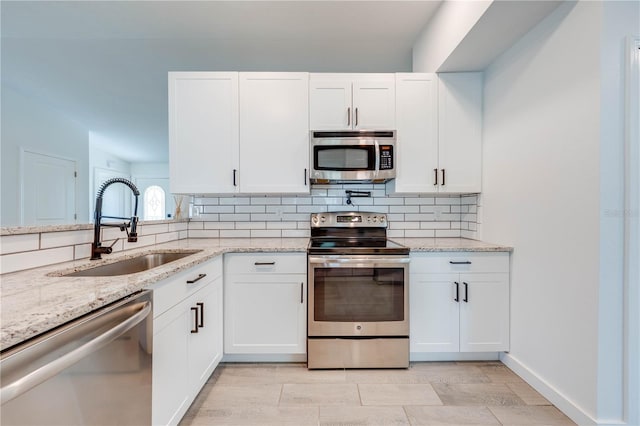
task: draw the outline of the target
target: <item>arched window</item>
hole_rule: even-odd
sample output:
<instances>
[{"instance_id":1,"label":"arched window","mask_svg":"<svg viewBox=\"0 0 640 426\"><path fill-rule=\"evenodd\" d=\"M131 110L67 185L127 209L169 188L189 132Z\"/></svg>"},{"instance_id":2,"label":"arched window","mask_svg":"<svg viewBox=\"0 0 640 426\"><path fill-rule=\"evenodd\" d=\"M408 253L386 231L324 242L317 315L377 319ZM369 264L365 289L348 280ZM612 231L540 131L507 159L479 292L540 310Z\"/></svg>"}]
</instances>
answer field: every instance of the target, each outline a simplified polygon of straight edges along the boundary
<instances>
[{"instance_id":1,"label":"arched window","mask_svg":"<svg viewBox=\"0 0 640 426\"><path fill-rule=\"evenodd\" d=\"M144 211L144 220L165 220L165 191L159 186L154 185L149 187L145 190L143 199Z\"/></svg>"}]
</instances>

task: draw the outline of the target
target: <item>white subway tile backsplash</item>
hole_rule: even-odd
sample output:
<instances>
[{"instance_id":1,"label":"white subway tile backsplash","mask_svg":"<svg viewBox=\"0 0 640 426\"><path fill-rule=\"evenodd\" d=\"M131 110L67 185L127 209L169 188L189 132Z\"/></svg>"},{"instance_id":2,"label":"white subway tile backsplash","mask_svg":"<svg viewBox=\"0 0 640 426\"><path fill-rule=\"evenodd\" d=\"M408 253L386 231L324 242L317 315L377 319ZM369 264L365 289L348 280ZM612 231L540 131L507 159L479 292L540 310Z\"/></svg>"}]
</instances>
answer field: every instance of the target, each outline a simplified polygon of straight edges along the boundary
<instances>
[{"instance_id":1,"label":"white subway tile backsplash","mask_svg":"<svg viewBox=\"0 0 640 426\"><path fill-rule=\"evenodd\" d=\"M250 232L252 231L248 230L220 230L220 238L249 238L251 237Z\"/></svg>"},{"instance_id":2,"label":"white subway tile backsplash","mask_svg":"<svg viewBox=\"0 0 640 426\"><path fill-rule=\"evenodd\" d=\"M435 219L435 214L431 213L422 213L414 214L410 213L404 215L406 221L434 221Z\"/></svg>"},{"instance_id":3,"label":"white subway tile backsplash","mask_svg":"<svg viewBox=\"0 0 640 426\"><path fill-rule=\"evenodd\" d=\"M328 211L327 206L322 206L311 205L307 206L298 206L297 210L299 214L300 213L309 213L324 212Z\"/></svg>"},{"instance_id":4,"label":"white subway tile backsplash","mask_svg":"<svg viewBox=\"0 0 640 426\"><path fill-rule=\"evenodd\" d=\"M390 222L389 225L389 229L420 229L420 222Z\"/></svg>"},{"instance_id":5,"label":"white subway tile backsplash","mask_svg":"<svg viewBox=\"0 0 640 426\"><path fill-rule=\"evenodd\" d=\"M248 205L251 203L251 199L248 197L221 197L219 200L219 204L224 205L232 205L236 206L241 205Z\"/></svg>"},{"instance_id":6,"label":"white subway tile backsplash","mask_svg":"<svg viewBox=\"0 0 640 426\"><path fill-rule=\"evenodd\" d=\"M211 213L234 213L235 209L235 205L207 205L203 206L203 212L204 214Z\"/></svg>"},{"instance_id":7,"label":"white subway tile backsplash","mask_svg":"<svg viewBox=\"0 0 640 426\"><path fill-rule=\"evenodd\" d=\"M375 198L374 201L374 205L404 205L404 199L402 198L391 198L384 197L380 198Z\"/></svg>"},{"instance_id":8,"label":"white subway tile backsplash","mask_svg":"<svg viewBox=\"0 0 640 426\"><path fill-rule=\"evenodd\" d=\"M39 248L40 234L22 234L20 235L7 235L0 237L0 254L7 254L27 251L38 250Z\"/></svg>"},{"instance_id":9,"label":"white subway tile backsplash","mask_svg":"<svg viewBox=\"0 0 640 426\"><path fill-rule=\"evenodd\" d=\"M283 197L282 200L282 205L307 205L312 203L312 198L310 197L303 196L301 197Z\"/></svg>"},{"instance_id":10,"label":"white subway tile backsplash","mask_svg":"<svg viewBox=\"0 0 640 426\"><path fill-rule=\"evenodd\" d=\"M297 229L297 223L295 222L266 222L266 229Z\"/></svg>"},{"instance_id":11,"label":"white subway tile backsplash","mask_svg":"<svg viewBox=\"0 0 640 426\"><path fill-rule=\"evenodd\" d=\"M420 207L416 205L392 205L389 209L390 214L391 213L419 213L420 211Z\"/></svg>"},{"instance_id":12,"label":"white subway tile backsplash","mask_svg":"<svg viewBox=\"0 0 640 426\"><path fill-rule=\"evenodd\" d=\"M247 229L251 230L256 229L266 229L266 222L262 221L254 221L250 222L240 222L236 223L235 228L239 230L243 229Z\"/></svg>"},{"instance_id":13,"label":"white subway tile backsplash","mask_svg":"<svg viewBox=\"0 0 640 426\"><path fill-rule=\"evenodd\" d=\"M435 200L435 204L438 205L457 205L461 204L460 202L460 198L458 197L436 197Z\"/></svg>"},{"instance_id":14,"label":"white subway tile backsplash","mask_svg":"<svg viewBox=\"0 0 640 426\"><path fill-rule=\"evenodd\" d=\"M418 205L422 206L427 205L433 205L434 201L433 197L425 198L420 197L418 198L405 198L405 205Z\"/></svg>"},{"instance_id":15,"label":"white subway tile backsplash","mask_svg":"<svg viewBox=\"0 0 640 426\"><path fill-rule=\"evenodd\" d=\"M403 235L407 238L433 238L435 235L435 230L405 230L405 235Z\"/></svg>"},{"instance_id":16,"label":"white subway tile backsplash","mask_svg":"<svg viewBox=\"0 0 640 426\"><path fill-rule=\"evenodd\" d=\"M404 238L405 236L405 231L401 229L388 229L387 232L387 237L390 238Z\"/></svg>"},{"instance_id":17,"label":"white subway tile backsplash","mask_svg":"<svg viewBox=\"0 0 640 426\"><path fill-rule=\"evenodd\" d=\"M309 230L282 230L282 235L280 235L284 238L307 238L311 235Z\"/></svg>"},{"instance_id":18,"label":"white subway tile backsplash","mask_svg":"<svg viewBox=\"0 0 640 426\"><path fill-rule=\"evenodd\" d=\"M435 230L435 237L443 238L446 237L460 237L462 231L458 230Z\"/></svg>"},{"instance_id":19,"label":"white subway tile backsplash","mask_svg":"<svg viewBox=\"0 0 640 426\"><path fill-rule=\"evenodd\" d=\"M83 244L79 245L75 245L74 248L74 260L79 260L89 258L91 257L91 244Z\"/></svg>"},{"instance_id":20,"label":"white subway tile backsplash","mask_svg":"<svg viewBox=\"0 0 640 426\"><path fill-rule=\"evenodd\" d=\"M204 224L205 222L196 221L190 221L188 224L188 230L199 230L204 229ZM206 222L208 224L208 223L212 223L210 222Z\"/></svg>"},{"instance_id":21,"label":"white subway tile backsplash","mask_svg":"<svg viewBox=\"0 0 640 426\"><path fill-rule=\"evenodd\" d=\"M281 236L281 231L279 230L251 230L251 235L250 233L251 238L280 238Z\"/></svg>"},{"instance_id":22,"label":"white subway tile backsplash","mask_svg":"<svg viewBox=\"0 0 640 426\"><path fill-rule=\"evenodd\" d=\"M235 222L244 221L250 221L251 219L251 215L249 214L220 214L220 221L231 221Z\"/></svg>"},{"instance_id":23,"label":"white subway tile backsplash","mask_svg":"<svg viewBox=\"0 0 640 426\"><path fill-rule=\"evenodd\" d=\"M281 199L280 197L266 196L262 197L251 197L251 204L272 205L278 205L282 204Z\"/></svg>"},{"instance_id":24,"label":"white subway tile backsplash","mask_svg":"<svg viewBox=\"0 0 640 426\"><path fill-rule=\"evenodd\" d=\"M451 222L429 221L422 221L424 222L420 222L420 228L423 229L450 229L451 227Z\"/></svg>"},{"instance_id":25,"label":"white subway tile backsplash","mask_svg":"<svg viewBox=\"0 0 640 426\"><path fill-rule=\"evenodd\" d=\"M294 213L297 211L297 207L294 205L267 205L266 208L266 213Z\"/></svg>"},{"instance_id":26,"label":"white subway tile backsplash","mask_svg":"<svg viewBox=\"0 0 640 426\"><path fill-rule=\"evenodd\" d=\"M220 235L220 231L216 230L189 230L188 233L188 238L218 238Z\"/></svg>"},{"instance_id":27,"label":"white subway tile backsplash","mask_svg":"<svg viewBox=\"0 0 640 426\"><path fill-rule=\"evenodd\" d=\"M71 231L57 232L43 233L41 236L40 249L44 249L56 247L71 246L76 244L91 243L93 240L93 231L89 230L85 230L81 231Z\"/></svg>"},{"instance_id":28,"label":"white subway tile backsplash","mask_svg":"<svg viewBox=\"0 0 640 426\"><path fill-rule=\"evenodd\" d=\"M61 262L70 261L74 259L74 246L67 246L35 251L23 252L8 254L0 256L0 273L4 274L21 270L33 268Z\"/></svg>"},{"instance_id":29,"label":"white subway tile backsplash","mask_svg":"<svg viewBox=\"0 0 640 426\"><path fill-rule=\"evenodd\" d=\"M206 230L211 229L211 230L215 229L219 230L220 229L234 229L235 227L235 222L205 222L204 225L204 229Z\"/></svg>"},{"instance_id":30,"label":"white subway tile backsplash","mask_svg":"<svg viewBox=\"0 0 640 426\"><path fill-rule=\"evenodd\" d=\"M156 243L158 244L171 241L178 240L179 238L179 232L177 231L173 231L175 232L170 232L166 233L156 234Z\"/></svg>"},{"instance_id":31,"label":"white subway tile backsplash","mask_svg":"<svg viewBox=\"0 0 640 426\"><path fill-rule=\"evenodd\" d=\"M237 205L239 206L235 206L235 213L265 213L266 210L265 205Z\"/></svg>"}]
</instances>

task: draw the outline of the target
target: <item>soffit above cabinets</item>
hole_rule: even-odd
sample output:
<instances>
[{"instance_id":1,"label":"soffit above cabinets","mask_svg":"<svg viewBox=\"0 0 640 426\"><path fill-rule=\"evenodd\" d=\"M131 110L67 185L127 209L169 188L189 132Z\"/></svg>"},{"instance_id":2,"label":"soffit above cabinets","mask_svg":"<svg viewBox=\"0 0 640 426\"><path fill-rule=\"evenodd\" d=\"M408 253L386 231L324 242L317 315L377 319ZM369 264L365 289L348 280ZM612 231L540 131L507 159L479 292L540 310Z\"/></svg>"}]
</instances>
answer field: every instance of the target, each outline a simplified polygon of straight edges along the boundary
<instances>
[{"instance_id":1,"label":"soffit above cabinets","mask_svg":"<svg viewBox=\"0 0 640 426\"><path fill-rule=\"evenodd\" d=\"M489 7L452 53L448 57L436 71L440 72L482 71L501 54L560 5L564 1L493 1Z\"/></svg>"}]
</instances>

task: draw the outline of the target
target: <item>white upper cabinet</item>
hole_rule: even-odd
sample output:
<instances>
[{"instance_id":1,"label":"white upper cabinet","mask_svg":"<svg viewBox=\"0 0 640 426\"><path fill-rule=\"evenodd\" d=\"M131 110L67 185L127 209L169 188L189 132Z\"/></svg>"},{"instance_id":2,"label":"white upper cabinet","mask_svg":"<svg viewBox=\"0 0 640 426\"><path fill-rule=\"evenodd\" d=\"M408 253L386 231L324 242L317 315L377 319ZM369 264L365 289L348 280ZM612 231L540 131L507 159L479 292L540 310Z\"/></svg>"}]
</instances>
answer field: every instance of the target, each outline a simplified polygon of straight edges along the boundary
<instances>
[{"instance_id":1,"label":"white upper cabinet","mask_svg":"<svg viewBox=\"0 0 640 426\"><path fill-rule=\"evenodd\" d=\"M406 193L477 193L481 191L481 163L482 73L448 73L444 74L408 73L396 75L396 93L398 156L397 178L391 185L395 185L395 192Z\"/></svg>"},{"instance_id":2,"label":"white upper cabinet","mask_svg":"<svg viewBox=\"0 0 640 426\"><path fill-rule=\"evenodd\" d=\"M445 73L439 74L439 166L441 173L439 184L440 192L451 193L476 193L481 191L482 121L482 73Z\"/></svg>"},{"instance_id":3,"label":"white upper cabinet","mask_svg":"<svg viewBox=\"0 0 640 426\"><path fill-rule=\"evenodd\" d=\"M169 77L169 138L170 160L170 189L172 193L233 193L239 189L234 184L234 175L239 167L238 72L170 72Z\"/></svg>"},{"instance_id":4,"label":"white upper cabinet","mask_svg":"<svg viewBox=\"0 0 640 426\"><path fill-rule=\"evenodd\" d=\"M309 193L308 171L309 151L309 108L308 73L240 73L240 172L239 177L240 191L248 193Z\"/></svg>"},{"instance_id":5,"label":"white upper cabinet","mask_svg":"<svg viewBox=\"0 0 640 426\"><path fill-rule=\"evenodd\" d=\"M309 84L310 102L310 130L349 130L380 129L391 130L395 129L395 78L393 74L310 74Z\"/></svg>"},{"instance_id":6,"label":"white upper cabinet","mask_svg":"<svg viewBox=\"0 0 640 426\"><path fill-rule=\"evenodd\" d=\"M396 75L397 148L397 175L395 181L395 191L403 193L420 193L437 191L437 187L434 183L434 169L438 169L438 79L435 73L402 73Z\"/></svg>"}]
</instances>

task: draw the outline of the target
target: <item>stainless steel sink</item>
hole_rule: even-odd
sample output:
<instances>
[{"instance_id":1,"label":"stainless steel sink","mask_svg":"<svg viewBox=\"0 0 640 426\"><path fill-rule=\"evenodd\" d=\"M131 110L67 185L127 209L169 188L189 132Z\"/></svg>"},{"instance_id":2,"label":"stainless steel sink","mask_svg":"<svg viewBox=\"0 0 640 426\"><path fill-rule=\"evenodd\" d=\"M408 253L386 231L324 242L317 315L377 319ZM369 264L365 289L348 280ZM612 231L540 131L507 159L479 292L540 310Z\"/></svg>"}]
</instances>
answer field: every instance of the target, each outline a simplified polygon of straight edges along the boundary
<instances>
[{"instance_id":1,"label":"stainless steel sink","mask_svg":"<svg viewBox=\"0 0 640 426\"><path fill-rule=\"evenodd\" d=\"M136 257L126 259L112 263L70 273L63 276L81 276L88 277L115 276L131 274L148 270L191 255L200 251L196 250L194 251L168 252L156 252L144 254Z\"/></svg>"}]
</instances>

